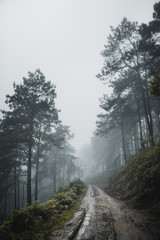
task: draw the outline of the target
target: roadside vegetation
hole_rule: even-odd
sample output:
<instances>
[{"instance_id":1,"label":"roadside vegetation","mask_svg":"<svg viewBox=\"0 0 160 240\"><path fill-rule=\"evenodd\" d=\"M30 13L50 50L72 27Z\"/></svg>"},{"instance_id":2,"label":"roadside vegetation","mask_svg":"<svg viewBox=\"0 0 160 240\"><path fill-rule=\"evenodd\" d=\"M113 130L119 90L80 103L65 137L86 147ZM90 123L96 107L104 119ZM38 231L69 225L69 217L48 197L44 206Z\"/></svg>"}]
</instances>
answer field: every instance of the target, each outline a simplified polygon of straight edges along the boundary
<instances>
[{"instance_id":1,"label":"roadside vegetation","mask_svg":"<svg viewBox=\"0 0 160 240\"><path fill-rule=\"evenodd\" d=\"M0 239L7 240L32 240L30 239L39 240L47 240L51 235L53 231L63 226L65 222L69 221L73 216L76 211L77 211L80 204L80 200L84 195L87 189L87 187L84 182L79 179L75 179L75 180L71 182L63 188L59 189L59 192L55 193L51 199L39 205L38 202L35 202L31 205L27 207L22 209L21 211L15 210L11 213L3 223L1 223L0 230Z\"/></svg>"},{"instance_id":2,"label":"roadside vegetation","mask_svg":"<svg viewBox=\"0 0 160 240\"><path fill-rule=\"evenodd\" d=\"M106 177L103 183L103 187L106 191L110 191L113 195L113 193L119 193L121 198L127 201L136 207L143 208L152 208L159 205L160 193L159 191L160 187L160 160L159 162L160 154L160 145L149 148L140 152L140 153L135 155L128 158L126 164L111 174L111 175Z\"/></svg>"}]
</instances>

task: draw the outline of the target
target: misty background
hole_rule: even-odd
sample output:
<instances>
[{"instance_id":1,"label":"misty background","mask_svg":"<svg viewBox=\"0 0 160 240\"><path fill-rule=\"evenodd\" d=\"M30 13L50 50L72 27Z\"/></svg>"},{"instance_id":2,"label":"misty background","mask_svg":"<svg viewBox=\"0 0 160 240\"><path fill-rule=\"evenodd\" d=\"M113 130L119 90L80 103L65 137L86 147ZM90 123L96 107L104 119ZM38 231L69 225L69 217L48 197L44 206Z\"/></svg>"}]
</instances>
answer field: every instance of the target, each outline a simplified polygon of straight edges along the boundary
<instances>
[{"instance_id":1,"label":"misty background","mask_svg":"<svg viewBox=\"0 0 160 240\"><path fill-rule=\"evenodd\" d=\"M56 107L61 110L60 117L64 124L71 126L71 131L76 135L71 142L78 152L85 143L89 144L91 135L95 129L96 116L100 112L99 103L99 99L103 94L112 91L95 77L103 66L103 59L100 53L103 49L110 31L110 26L116 27L125 16L131 21L138 21L139 25L142 21L146 23L152 19L153 6L156 1L146 0L137 1L123 0L46 0L0 0L0 31L1 35L0 42L0 77L1 81L0 96L0 108L5 110L5 95L13 93L13 82L22 83L22 78L27 76L28 71L34 72L38 67L46 77L47 80L51 80L56 86L57 97L56 102Z\"/></svg>"}]
</instances>

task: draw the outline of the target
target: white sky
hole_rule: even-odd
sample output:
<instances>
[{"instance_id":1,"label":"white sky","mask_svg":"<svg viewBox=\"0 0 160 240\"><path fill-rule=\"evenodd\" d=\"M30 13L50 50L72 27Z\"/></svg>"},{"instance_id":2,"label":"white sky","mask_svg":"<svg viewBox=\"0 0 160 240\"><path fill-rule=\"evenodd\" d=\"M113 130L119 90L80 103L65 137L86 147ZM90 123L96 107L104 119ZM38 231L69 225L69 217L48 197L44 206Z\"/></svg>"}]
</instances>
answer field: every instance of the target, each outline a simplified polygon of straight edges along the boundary
<instances>
[{"instance_id":1,"label":"white sky","mask_svg":"<svg viewBox=\"0 0 160 240\"><path fill-rule=\"evenodd\" d=\"M5 94L13 94L13 82L20 83L23 76L27 76L27 71L35 71L38 67L43 72L47 80L51 80L56 85L57 97L56 104L57 108L61 110L60 118L65 125L70 125L73 133L75 133L75 137L72 144L79 150L81 146L90 141L90 138L95 128L96 115L100 112L99 103L99 98L108 91L107 86L102 84L95 76L99 73L103 65L103 59L100 53L103 49L110 30L110 25L116 26L120 23L124 16L131 20L148 23L152 19L153 7L154 3L159 1L149 0L0 0L0 80L1 84L0 91L0 109L5 109Z\"/></svg>"}]
</instances>

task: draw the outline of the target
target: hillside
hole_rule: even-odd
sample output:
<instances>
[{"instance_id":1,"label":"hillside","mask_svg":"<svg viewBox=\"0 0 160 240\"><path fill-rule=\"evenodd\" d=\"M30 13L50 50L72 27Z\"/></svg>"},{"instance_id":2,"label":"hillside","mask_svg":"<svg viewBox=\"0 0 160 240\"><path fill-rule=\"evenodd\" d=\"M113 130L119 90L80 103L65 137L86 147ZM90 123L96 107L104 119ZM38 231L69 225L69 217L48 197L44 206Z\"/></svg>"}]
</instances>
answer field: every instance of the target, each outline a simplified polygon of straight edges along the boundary
<instances>
[{"instance_id":1,"label":"hillside","mask_svg":"<svg viewBox=\"0 0 160 240\"><path fill-rule=\"evenodd\" d=\"M159 145L142 151L138 154L130 157L127 161L125 165L120 168L110 175L106 177L101 180L100 186L111 196L115 197L126 202L130 207L137 208L140 212L145 214L146 218L147 225L153 235L157 235L160 236L160 202L160 190L159 192L160 186L160 146Z\"/></svg>"},{"instance_id":2,"label":"hillside","mask_svg":"<svg viewBox=\"0 0 160 240\"><path fill-rule=\"evenodd\" d=\"M140 152L140 153L130 157L127 161L126 164L105 179L103 183L103 187L106 191L111 192L117 194L124 200L131 204L135 207L140 208L150 208L159 205L160 193L159 191L160 187L160 146L159 145L148 149Z\"/></svg>"},{"instance_id":3,"label":"hillside","mask_svg":"<svg viewBox=\"0 0 160 240\"><path fill-rule=\"evenodd\" d=\"M73 217L75 212L78 211L81 199L85 193L87 189L85 184L79 179L76 179L67 186L59 190L59 192L53 195L51 199L41 204L39 204L36 202L20 211L14 210L0 226L0 239L5 240L29 240L33 239L44 240L50 239L52 232L59 228L63 226L65 222L69 221Z\"/></svg>"}]
</instances>

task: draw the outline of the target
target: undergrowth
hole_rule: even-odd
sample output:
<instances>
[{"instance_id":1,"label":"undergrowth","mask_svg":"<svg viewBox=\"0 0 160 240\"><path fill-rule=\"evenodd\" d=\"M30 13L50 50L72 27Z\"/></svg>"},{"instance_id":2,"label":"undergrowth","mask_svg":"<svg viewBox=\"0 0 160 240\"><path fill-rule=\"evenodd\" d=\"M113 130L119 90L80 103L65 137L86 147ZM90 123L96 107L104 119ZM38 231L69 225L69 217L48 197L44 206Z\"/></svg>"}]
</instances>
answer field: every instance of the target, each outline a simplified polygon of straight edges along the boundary
<instances>
[{"instance_id":1,"label":"undergrowth","mask_svg":"<svg viewBox=\"0 0 160 240\"><path fill-rule=\"evenodd\" d=\"M157 146L141 151L140 153L130 157L124 166L117 170L109 176L108 175L103 183L103 188L113 189L117 190L124 196L132 202L135 206L140 207L147 207L153 205L159 201L160 195L159 188L160 190L160 147L158 144Z\"/></svg>"},{"instance_id":2,"label":"undergrowth","mask_svg":"<svg viewBox=\"0 0 160 240\"><path fill-rule=\"evenodd\" d=\"M53 231L63 226L63 224L71 219L77 210L80 203L80 199L85 192L87 187L84 182L79 179L76 179L69 184L69 185L64 187L60 189L58 193L54 194L52 198L46 202L38 205L38 202L34 202L32 205L25 208L20 211L14 210L7 218L0 227L0 239L3 240L47 240L50 236Z\"/></svg>"}]
</instances>

